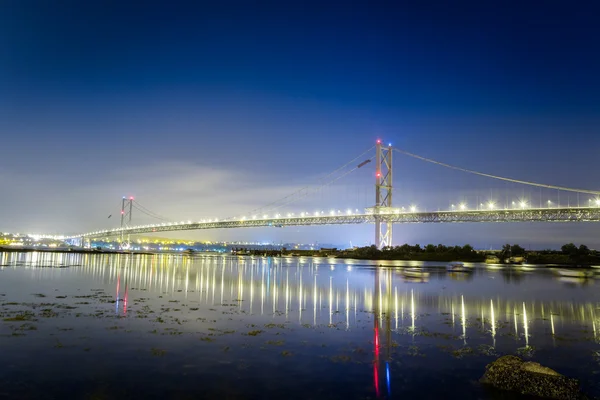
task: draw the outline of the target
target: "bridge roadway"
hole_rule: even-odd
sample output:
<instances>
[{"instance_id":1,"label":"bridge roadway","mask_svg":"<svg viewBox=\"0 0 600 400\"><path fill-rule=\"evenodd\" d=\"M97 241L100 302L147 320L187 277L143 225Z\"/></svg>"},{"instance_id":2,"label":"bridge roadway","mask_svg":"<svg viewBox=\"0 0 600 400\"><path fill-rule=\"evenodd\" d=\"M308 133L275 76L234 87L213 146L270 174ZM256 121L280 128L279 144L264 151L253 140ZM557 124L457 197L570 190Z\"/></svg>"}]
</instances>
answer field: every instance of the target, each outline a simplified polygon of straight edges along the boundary
<instances>
[{"instance_id":1,"label":"bridge roadway","mask_svg":"<svg viewBox=\"0 0 600 400\"><path fill-rule=\"evenodd\" d=\"M309 216L297 216L272 218L232 219L195 222L165 223L97 231L71 236L75 238L94 238L107 237L124 234L136 234L188 230L263 227L309 226L375 223L376 216L387 222L396 224L411 223L469 223L530 222L600 222L600 207L556 207L548 208L511 209L422 212L404 212L397 209L389 210L372 210L361 214L350 213L346 214Z\"/></svg>"}]
</instances>

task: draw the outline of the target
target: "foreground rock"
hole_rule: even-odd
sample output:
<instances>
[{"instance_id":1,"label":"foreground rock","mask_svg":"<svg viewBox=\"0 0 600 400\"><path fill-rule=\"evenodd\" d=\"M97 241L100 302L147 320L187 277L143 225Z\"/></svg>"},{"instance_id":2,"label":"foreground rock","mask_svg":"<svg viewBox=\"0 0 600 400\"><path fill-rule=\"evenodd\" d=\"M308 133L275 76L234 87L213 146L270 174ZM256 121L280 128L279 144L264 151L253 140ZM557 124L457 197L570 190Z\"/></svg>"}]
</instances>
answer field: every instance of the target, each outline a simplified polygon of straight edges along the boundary
<instances>
[{"instance_id":1,"label":"foreground rock","mask_svg":"<svg viewBox=\"0 0 600 400\"><path fill-rule=\"evenodd\" d=\"M482 383L492 386L497 389L509 391L517 393L545 398L570 400L587 398L580 393L579 382L575 379L568 378L551 369L534 362L525 362L518 357L507 355L500 358L486 366L486 371L481 380Z\"/></svg>"}]
</instances>

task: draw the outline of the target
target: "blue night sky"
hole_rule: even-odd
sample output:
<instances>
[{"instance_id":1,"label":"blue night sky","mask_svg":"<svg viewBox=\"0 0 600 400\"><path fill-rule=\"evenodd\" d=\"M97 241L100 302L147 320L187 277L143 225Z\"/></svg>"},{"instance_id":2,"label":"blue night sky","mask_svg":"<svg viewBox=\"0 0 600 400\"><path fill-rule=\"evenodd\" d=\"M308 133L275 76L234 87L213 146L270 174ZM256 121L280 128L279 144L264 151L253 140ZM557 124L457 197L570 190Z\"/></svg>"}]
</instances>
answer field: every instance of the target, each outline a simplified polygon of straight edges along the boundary
<instances>
[{"instance_id":1,"label":"blue night sky","mask_svg":"<svg viewBox=\"0 0 600 400\"><path fill-rule=\"evenodd\" d=\"M377 137L425 157L493 174L549 184L600 190L600 23L600 5L595 1L493 2L322 2L294 1L260 2L232 1L161 2L7 1L0 3L0 231L53 233L78 232L115 226L121 195L133 195L146 207L175 221L241 215L310 184L370 148ZM492 198L499 203L525 197L531 204L558 201L559 193L472 176L396 155L394 175L396 205L417 204L420 209L442 209L461 201L474 205ZM496 247L508 241L535 248L555 247L569 241L600 247L599 224L396 226L395 242L462 244L468 242L478 247ZM310 241L363 244L373 241L373 225L356 226L189 232L186 237L217 240ZM373 171L365 167L312 196L286 208L292 211L372 206L374 202ZM560 204L586 203L590 196L560 192ZM149 216L136 215L137 223L151 223Z\"/></svg>"}]
</instances>

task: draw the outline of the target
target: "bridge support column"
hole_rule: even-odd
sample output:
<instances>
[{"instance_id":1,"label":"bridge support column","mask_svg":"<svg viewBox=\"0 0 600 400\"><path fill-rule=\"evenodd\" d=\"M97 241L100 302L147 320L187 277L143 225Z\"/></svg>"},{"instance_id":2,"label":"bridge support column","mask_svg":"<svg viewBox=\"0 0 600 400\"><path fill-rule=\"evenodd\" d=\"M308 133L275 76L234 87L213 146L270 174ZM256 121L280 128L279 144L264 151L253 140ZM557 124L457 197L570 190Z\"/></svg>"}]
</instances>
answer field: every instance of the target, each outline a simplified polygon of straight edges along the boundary
<instances>
[{"instance_id":1,"label":"bridge support column","mask_svg":"<svg viewBox=\"0 0 600 400\"><path fill-rule=\"evenodd\" d=\"M392 237L393 227L390 219L387 215L391 209L392 205L392 149L391 144L387 147L382 146L381 140L377 140L376 147L376 183L375 187L376 195L374 213L375 211L375 243L378 248L381 248L392 245Z\"/></svg>"},{"instance_id":2,"label":"bridge support column","mask_svg":"<svg viewBox=\"0 0 600 400\"><path fill-rule=\"evenodd\" d=\"M130 234L125 235L124 230L131 227L132 217L133 201L133 197L128 197L130 198L122 197L121 220L121 224L120 247L122 250L126 250L131 247Z\"/></svg>"}]
</instances>

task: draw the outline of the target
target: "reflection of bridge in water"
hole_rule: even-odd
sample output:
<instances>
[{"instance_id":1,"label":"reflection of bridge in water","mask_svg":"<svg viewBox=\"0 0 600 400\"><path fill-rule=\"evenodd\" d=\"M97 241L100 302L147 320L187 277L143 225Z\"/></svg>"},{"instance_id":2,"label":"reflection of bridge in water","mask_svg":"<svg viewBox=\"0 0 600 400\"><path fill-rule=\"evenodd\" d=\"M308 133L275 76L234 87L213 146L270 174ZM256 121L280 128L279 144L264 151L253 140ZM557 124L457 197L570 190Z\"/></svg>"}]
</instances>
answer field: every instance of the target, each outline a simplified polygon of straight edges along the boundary
<instances>
[{"instance_id":1,"label":"reflection of bridge in water","mask_svg":"<svg viewBox=\"0 0 600 400\"><path fill-rule=\"evenodd\" d=\"M598 322L598 304L593 302L527 300L507 299L499 296L485 297L433 294L417 289L410 289L401 275L392 269L354 267L348 264L334 263L325 259L308 259L302 264L296 259L218 256L189 257L176 255L78 254L33 252L29 253L0 253L0 266L21 268L62 267L71 266L74 272L106 283L127 282L128 287L163 293L185 292L187 297L195 296L198 301L209 304L216 304L239 299L238 308L252 314L267 314L276 312L295 313L299 323L344 323L348 329L355 323L357 313L364 311L377 313L381 324L385 315L391 317L391 330L406 328L418 329L419 314L427 311L449 316L454 324L461 325L465 330L470 326L464 321L476 319L492 334L498 321L503 321L513 325L515 332L528 331L528 321L540 319L547 322L553 332L565 321L591 325L595 334ZM376 279L365 280L366 274L372 274ZM56 274L60 271L48 268Z\"/></svg>"},{"instance_id":2,"label":"reflection of bridge in water","mask_svg":"<svg viewBox=\"0 0 600 400\"><path fill-rule=\"evenodd\" d=\"M443 294L428 291L429 285L420 286L408 283L396 269L358 267L328 259L292 259L252 257L156 255L33 253L0 253L0 265L4 268L20 268L45 269L37 278L50 274L60 274L62 269L45 267L70 267L70 274L117 287L117 312L126 312L136 300L131 294L144 290L150 293L173 295L180 292L187 298L209 306L226 304L247 315L271 316L304 325L334 326L348 330L364 326L365 321L373 317L374 384L377 394L390 389L390 362L393 348L400 335L412 335L412 340L435 329L449 330L462 346L483 340L495 349L497 339L510 333L510 339L527 348L531 345L551 341L576 326L588 326L593 340L600 341L598 333L598 304L590 301L550 301L510 298L492 293L482 296L455 293Z\"/></svg>"}]
</instances>

